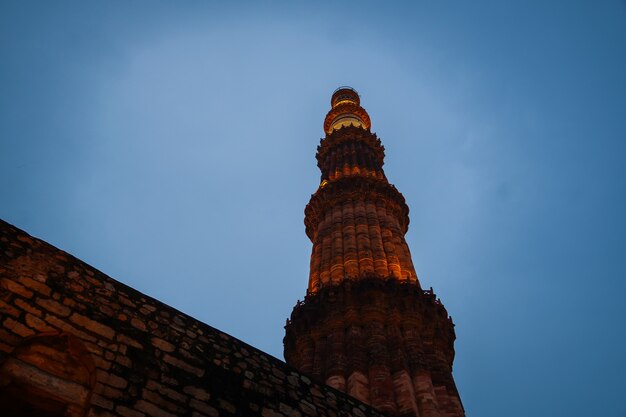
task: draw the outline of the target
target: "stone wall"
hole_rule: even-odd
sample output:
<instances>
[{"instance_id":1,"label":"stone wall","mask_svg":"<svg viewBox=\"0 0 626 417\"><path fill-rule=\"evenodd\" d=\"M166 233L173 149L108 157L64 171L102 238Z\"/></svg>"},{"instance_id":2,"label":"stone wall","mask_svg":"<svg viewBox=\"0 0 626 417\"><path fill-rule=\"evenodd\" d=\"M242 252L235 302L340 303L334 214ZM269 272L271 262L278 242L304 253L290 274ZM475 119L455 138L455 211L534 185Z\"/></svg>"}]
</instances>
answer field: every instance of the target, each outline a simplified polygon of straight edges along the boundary
<instances>
[{"instance_id":1,"label":"stone wall","mask_svg":"<svg viewBox=\"0 0 626 417\"><path fill-rule=\"evenodd\" d=\"M319 384L277 359L122 284L66 253L0 220L0 408L15 415L131 417L215 416L258 415L266 417L287 416L374 416L383 415L366 405L327 386Z\"/></svg>"}]
</instances>

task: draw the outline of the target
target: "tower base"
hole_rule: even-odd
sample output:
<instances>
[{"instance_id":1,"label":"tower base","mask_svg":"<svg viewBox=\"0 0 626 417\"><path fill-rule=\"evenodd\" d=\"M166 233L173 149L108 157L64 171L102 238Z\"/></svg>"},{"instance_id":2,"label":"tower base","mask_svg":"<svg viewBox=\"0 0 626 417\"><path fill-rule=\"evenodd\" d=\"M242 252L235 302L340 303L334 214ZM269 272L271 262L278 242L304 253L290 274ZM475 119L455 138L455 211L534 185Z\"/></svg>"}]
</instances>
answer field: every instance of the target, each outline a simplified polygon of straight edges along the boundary
<instances>
[{"instance_id":1,"label":"tower base","mask_svg":"<svg viewBox=\"0 0 626 417\"><path fill-rule=\"evenodd\" d=\"M465 415L452 375L454 352L453 343L455 339L454 326L444 307L431 290L425 291L414 283L401 283L396 280L375 277L356 281L345 281L336 286L325 287L296 305L287 323L284 350L286 361L297 369L392 416L449 417L461 417Z\"/></svg>"}]
</instances>

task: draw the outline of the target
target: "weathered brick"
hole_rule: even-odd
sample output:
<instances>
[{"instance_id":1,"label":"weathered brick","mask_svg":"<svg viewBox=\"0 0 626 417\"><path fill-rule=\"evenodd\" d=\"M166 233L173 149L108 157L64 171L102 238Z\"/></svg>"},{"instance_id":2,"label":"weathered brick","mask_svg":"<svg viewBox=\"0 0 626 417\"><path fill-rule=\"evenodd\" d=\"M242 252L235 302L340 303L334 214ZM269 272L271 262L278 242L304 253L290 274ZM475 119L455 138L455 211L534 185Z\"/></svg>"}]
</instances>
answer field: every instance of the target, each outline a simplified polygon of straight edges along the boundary
<instances>
[{"instance_id":1,"label":"weathered brick","mask_svg":"<svg viewBox=\"0 0 626 417\"><path fill-rule=\"evenodd\" d=\"M143 349L143 345L136 340L125 335L121 333L117 335L117 340L122 343L139 349Z\"/></svg>"},{"instance_id":2,"label":"weathered brick","mask_svg":"<svg viewBox=\"0 0 626 417\"><path fill-rule=\"evenodd\" d=\"M48 325L42 320L39 318L31 314L26 314L25 319L26 324L30 327L38 332L54 331L54 328L53 328Z\"/></svg>"},{"instance_id":3,"label":"weathered brick","mask_svg":"<svg viewBox=\"0 0 626 417\"><path fill-rule=\"evenodd\" d=\"M133 308L136 308L136 304L131 301L127 298L122 296L118 296L120 297L118 298L121 303Z\"/></svg>"},{"instance_id":4,"label":"weathered brick","mask_svg":"<svg viewBox=\"0 0 626 417\"><path fill-rule=\"evenodd\" d=\"M113 352L117 352L119 348L119 344L118 344L114 342L111 343L107 341L102 340L98 340L98 345L109 351Z\"/></svg>"},{"instance_id":5,"label":"weathered brick","mask_svg":"<svg viewBox=\"0 0 626 417\"><path fill-rule=\"evenodd\" d=\"M151 390L158 392L174 400L181 402L185 402L189 398L185 395L179 392L164 386L161 384L153 380L147 380L146 387Z\"/></svg>"},{"instance_id":6,"label":"weathered brick","mask_svg":"<svg viewBox=\"0 0 626 417\"><path fill-rule=\"evenodd\" d=\"M274 367L272 369L272 373L278 378L282 380L286 378L286 377L285 373L279 370L278 368Z\"/></svg>"},{"instance_id":7,"label":"weathered brick","mask_svg":"<svg viewBox=\"0 0 626 417\"><path fill-rule=\"evenodd\" d=\"M142 308L147 310L147 311L151 313L157 310L157 309L158 308L153 305L149 304L144 304Z\"/></svg>"},{"instance_id":8,"label":"weathered brick","mask_svg":"<svg viewBox=\"0 0 626 417\"><path fill-rule=\"evenodd\" d=\"M66 317L70 314L71 310L67 307L51 299L47 299L37 298L35 301L37 304L49 312L61 317Z\"/></svg>"},{"instance_id":9,"label":"weathered brick","mask_svg":"<svg viewBox=\"0 0 626 417\"><path fill-rule=\"evenodd\" d=\"M27 299L33 297L33 292L27 289L22 285L15 281L11 279L0 279L0 288L4 288L9 291L19 295Z\"/></svg>"},{"instance_id":10,"label":"weathered brick","mask_svg":"<svg viewBox=\"0 0 626 417\"><path fill-rule=\"evenodd\" d=\"M32 237L25 235L19 235L16 237L18 241L23 242L29 245L29 246L33 244L34 242Z\"/></svg>"},{"instance_id":11,"label":"weathered brick","mask_svg":"<svg viewBox=\"0 0 626 417\"><path fill-rule=\"evenodd\" d=\"M187 349L183 348L179 348L178 351L180 355L184 357L193 361L197 361L199 360L198 356L195 355L188 351Z\"/></svg>"},{"instance_id":12,"label":"weathered brick","mask_svg":"<svg viewBox=\"0 0 626 417\"><path fill-rule=\"evenodd\" d=\"M84 272L88 273L86 274L88 275L84 275L82 278L87 281L92 285L96 287L102 287L102 285L103 285L101 281L92 277L93 276L93 272L89 270L88 270Z\"/></svg>"},{"instance_id":13,"label":"weathered brick","mask_svg":"<svg viewBox=\"0 0 626 417\"><path fill-rule=\"evenodd\" d=\"M37 309L37 308L32 306L30 300L27 302L19 298L15 298L15 305L23 310L41 317L42 313L41 310Z\"/></svg>"},{"instance_id":14,"label":"weathered brick","mask_svg":"<svg viewBox=\"0 0 626 417\"><path fill-rule=\"evenodd\" d=\"M125 367L130 368L132 367L132 361L127 357L123 355L120 355L118 354L115 359L116 362L121 365Z\"/></svg>"},{"instance_id":15,"label":"weathered brick","mask_svg":"<svg viewBox=\"0 0 626 417\"><path fill-rule=\"evenodd\" d=\"M45 283L46 283L48 278L46 275L39 273L33 275L33 279L34 279L40 282Z\"/></svg>"},{"instance_id":16,"label":"weathered brick","mask_svg":"<svg viewBox=\"0 0 626 417\"><path fill-rule=\"evenodd\" d=\"M13 334L8 332L8 329L2 328L4 326L0 326L0 341L2 341L8 344L12 345L16 345L20 342L21 338Z\"/></svg>"},{"instance_id":17,"label":"weathered brick","mask_svg":"<svg viewBox=\"0 0 626 417\"><path fill-rule=\"evenodd\" d=\"M201 401L206 401L210 399L210 394L204 389L193 386L187 386L183 388L184 392L192 396L198 400Z\"/></svg>"},{"instance_id":18,"label":"weathered brick","mask_svg":"<svg viewBox=\"0 0 626 417\"><path fill-rule=\"evenodd\" d=\"M108 410L112 410L114 405L115 404L111 401L99 395L94 393L91 397L91 403Z\"/></svg>"},{"instance_id":19,"label":"weathered brick","mask_svg":"<svg viewBox=\"0 0 626 417\"><path fill-rule=\"evenodd\" d=\"M21 277L17 280L28 288L40 293L46 296L49 296L52 290L46 285L29 277Z\"/></svg>"},{"instance_id":20,"label":"weathered brick","mask_svg":"<svg viewBox=\"0 0 626 417\"><path fill-rule=\"evenodd\" d=\"M97 370L96 374L99 381L112 387L120 389L125 389L128 385L128 381L121 377L112 373L103 371Z\"/></svg>"},{"instance_id":21,"label":"weathered brick","mask_svg":"<svg viewBox=\"0 0 626 417\"><path fill-rule=\"evenodd\" d=\"M170 386L176 387L180 385L178 379L173 378L169 377L164 373L162 375L161 373L160 380L161 382Z\"/></svg>"},{"instance_id":22,"label":"weathered brick","mask_svg":"<svg viewBox=\"0 0 626 417\"><path fill-rule=\"evenodd\" d=\"M49 314L47 314L44 319L46 322L59 329L64 330L77 336L84 340L91 342L95 342L98 340L93 336L88 334L76 328L63 320Z\"/></svg>"},{"instance_id":23,"label":"weathered brick","mask_svg":"<svg viewBox=\"0 0 626 417\"><path fill-rule=\"evenodd\" d=\"M160 338L154 337L151 340L153 346L157 348L166 352L172 352L175 350L175 346L172 344Z\"/></svg>"},{"instance_id":24,"label":"weathered brick","mask_svg":"<svg viewBox=\"0 0 626 417\"><path fill-rule=\"evenodd\" d=\"M142 331L147 331L146 326L144 322L134 317L134 318L131 319L130 324L134 327Z\"/></svg>"},{"instance_id":25,"label":"weathered brick","mask_svg":"<svg viewBox=\"0 0 626 417\"><path fill-rule=\"evenodd\" d=\"M20 336L25 337L35 334L35 332L29 328L11 318L7 318L3 323L3 327Z\"/></svg>"},{"instance_id":26,"label":"weathered brick","mask_svg":"<svg viewBox=\"0 0 626 417\"><path fill-rule=\"evenodd\" d=\"M203 413L210 416L215 416L219 415L219 414L218 410L211 406L205 403L192 398L190 401L189 405L194 409Z\"/></svg>"},{"instance_id":27,"label":"weathered brick","mask_svg":"<svg viewBox=\"0 0 626 417\"><path fill-rule=\"evenodd\" d=\"M125 406L117 406L115 410L118 413L124 417L143 417L146 415L145 414L127 407Z\"/></svg>"},{"instance_id":28,"label":"weathered brick","mask_svg":"<svg viewBox=\"0 0 626 417\"><path fill-rule=\"evenodd\" d=\"M115 335L115 331L109 327L82 315L77 313L73 313L69 319L76 324L90 331L98 334L108 339L112 339Z\"/></svg>"},{"instance_id":29,"label":"weathered brick","mask_svg":"<svg viewBox=\"0 0 626 417\"><path fill-rule=\"evenodd\" d=\"M95 366L103 370L109 370L111 367L111 363L100 356L94 356L93 359Z\"/></svg>"},{"instance_id":30,"label":"weathered brick","mask_svg":"<svg viewBox=\"0 0 626 417\"><path fill-rule=\"evenodd\" d=\"M124 392L118 389L105 385L103 385L100 392L105 397L113 399L119 399L123 397L124 396Z\"/></svg>"},{"instance_id":31,"label":"weathered brick","mask_svg":"<svg viewBox=\"0 0 626 417\"><path fill-rule=\"evenodd\" d=\"M142 397L146 400L158 406L166 409L171 412L176 412L180 409L176 405L164 398L159 393L145 389L142 389Z\"/></svg>"},{"instance_id":32,"label":"weathered brick","mask_svg":"<svg viewBox=\"0 0 626 417\"><path fill-rule=\"evenodd\" d=\"M97 356L102 356L103 351L101 347L97 346L98 345L94 343L89 341L83 341L85 346L87 350Z\"/></svg>"},{"instance_id":33,"label":"weathered brick","mask_svg":"<svg viewBox=\"0 0 626 417\"><path fill-rule=\"evenodd\" d=\"M10 315L14 317L18 317L20 315L20 311L11 305L7 303L2 300L0 300L0 311L1 313ZM18 299L19 300L15 300L17 305L17 301L22 301Z\"/></svg>"},{"instance_id":34,"label":"weathered brick","mask_svg":"<svg viewBox=\"0 0 626 417\"><path fill-rule=\"evenodd\" d=\"M62 301L63 304L72 308L76 308L79 304L73 300L69 298L64 298Z\"/></svg>"},{"instance_id":35,"label":"weathered brick","mask_svg":"<svg viewBox=\"0 0 626 417\"><path fill-rule=\"evenodd\" d=\"M106 315L110 317L112 317L116 316L119 306L115 304L111 303L108 305L104 305L100 307L100 311Z\"/></svg>"},{"instance_id":36,"label":"weathered brick","mask_svg":"<svg viewBox=\"0 0 626 417\"><path fill-rule=\"evenodd\" d=\"M202 377L204 374L204 370L200 369L181 360L172 356L165 354L163 358L164 362L168 363L174 366L199 377Z\"/></svg>"},{"instance_id":37,"label":"weathered brick","mask_svg":"<svg viewBox=\"0 0 626 417\"><path fill-rule=\"evenodd\" d=\"M142 411L152 417L177 417L176 415L166 411L162 409L151 403L144 400L138 400L135 406L136 410Z\"/></svg>"}]
</instances>

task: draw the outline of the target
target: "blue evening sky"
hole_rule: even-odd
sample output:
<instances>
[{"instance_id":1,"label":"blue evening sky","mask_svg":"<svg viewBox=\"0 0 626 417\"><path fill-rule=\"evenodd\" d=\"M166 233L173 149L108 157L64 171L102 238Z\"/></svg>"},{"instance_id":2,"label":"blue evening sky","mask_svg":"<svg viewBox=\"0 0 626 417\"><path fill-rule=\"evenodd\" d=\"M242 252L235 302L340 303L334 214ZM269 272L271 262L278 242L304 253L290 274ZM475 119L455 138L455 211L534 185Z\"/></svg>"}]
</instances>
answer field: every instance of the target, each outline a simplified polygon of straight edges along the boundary
<instances>
[{"instance_id":1,"label":"blue evening sky","mask_svg":"<svg viewBox=\"0 0 626 417\"><path fill-rule=\"evenodd\" d=\"M422 286L434 288L457 323L455 377L469 417L581 416L625 417L626 407L626 1L573 1L257 2L35 2L3 0L0 5L0 217L86 261L112 277L282 359L283 325L297 299L304 298L311 246L304 232L303 210L320 179L314 156L333 89L346 83L357 89L387 150L386 174L406 198L412 213L407 238Z\"/></svg>"}]
</instances>

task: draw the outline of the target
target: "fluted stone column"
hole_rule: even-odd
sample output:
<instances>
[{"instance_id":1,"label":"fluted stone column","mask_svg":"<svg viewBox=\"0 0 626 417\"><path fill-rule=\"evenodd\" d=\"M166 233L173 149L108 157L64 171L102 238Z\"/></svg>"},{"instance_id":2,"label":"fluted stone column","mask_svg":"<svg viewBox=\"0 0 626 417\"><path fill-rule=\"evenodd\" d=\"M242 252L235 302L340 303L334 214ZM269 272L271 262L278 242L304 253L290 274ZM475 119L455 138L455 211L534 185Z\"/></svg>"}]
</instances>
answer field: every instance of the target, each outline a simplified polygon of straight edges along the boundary
<instances>
[{"instance_id":1,"label":"fluted stone column","mask_svg":"<svg viewBox=\"0 0 626 417\"><path fill-rule=\"evenodd\" d=\"M384 149L379 139L370 130L371 123L368 113L361 107L359 95L351 88L340 88L331 97L331 108L324 122L325 137L321 141L317 151L318 166L321 171L321 182L305 210L306 232L313 244L307 293L304 302L297 304L286 326L285 357L289 364L321 381L393 416L446 417L461 417L465 415L452 375L455 336L452 322L443 306L431 290L425 291L421 288L404 235L408 231L409 210L401 193L389 183L383 171Z\"/></svg>"}]
</instances>

